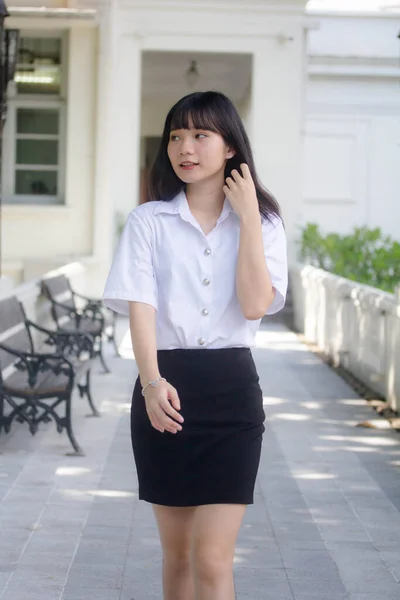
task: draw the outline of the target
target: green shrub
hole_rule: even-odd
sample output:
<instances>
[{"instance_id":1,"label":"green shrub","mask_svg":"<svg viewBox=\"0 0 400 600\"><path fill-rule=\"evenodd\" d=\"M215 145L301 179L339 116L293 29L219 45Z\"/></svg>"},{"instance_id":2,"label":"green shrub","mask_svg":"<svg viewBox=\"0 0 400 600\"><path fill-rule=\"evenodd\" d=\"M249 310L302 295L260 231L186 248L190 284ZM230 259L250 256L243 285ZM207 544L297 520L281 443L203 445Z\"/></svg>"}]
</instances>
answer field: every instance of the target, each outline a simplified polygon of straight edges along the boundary
<instances>
[{"instance_id":1,"label":"green shrub","mask_svg":"<svg viewBox=\"0 0 400 600\"><path fill-rule=\"evenodd\" d=\"M333 233L323 236L319 230L318 225L310 223L303 228L300 243L300 255L302 261L326 270L343 277L393 293L400 280L400 243L387 236L383 235L380 228L370 229L366 227L355 228L353 233L348 235L341 235Z\"/></svg>"}]
</instances>

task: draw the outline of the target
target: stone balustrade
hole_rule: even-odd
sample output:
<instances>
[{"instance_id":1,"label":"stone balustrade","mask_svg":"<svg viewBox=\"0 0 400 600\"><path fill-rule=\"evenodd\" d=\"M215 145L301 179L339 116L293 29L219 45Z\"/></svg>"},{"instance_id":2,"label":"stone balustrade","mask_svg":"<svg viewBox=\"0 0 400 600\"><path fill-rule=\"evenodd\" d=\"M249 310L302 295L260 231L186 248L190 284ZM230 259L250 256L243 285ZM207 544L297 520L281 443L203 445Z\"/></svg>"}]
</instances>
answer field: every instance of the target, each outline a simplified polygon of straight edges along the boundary
<instances>
[{"instance_id":1,"label":"stone balustrade","mask_svg":"<svg viewBox=\"0 0 400 600\"><path fill-rule=\"evenodd\" d=\"M314 343L337 364L341 365L352 373L367 385L385 397L393 410L400 411L400 294L390 294L380 290L348 280L311 266L297 265L290 269L290 277L293 299L294 321L295 328L304 334L306 339Z\"/></svg>"}]
</instances>

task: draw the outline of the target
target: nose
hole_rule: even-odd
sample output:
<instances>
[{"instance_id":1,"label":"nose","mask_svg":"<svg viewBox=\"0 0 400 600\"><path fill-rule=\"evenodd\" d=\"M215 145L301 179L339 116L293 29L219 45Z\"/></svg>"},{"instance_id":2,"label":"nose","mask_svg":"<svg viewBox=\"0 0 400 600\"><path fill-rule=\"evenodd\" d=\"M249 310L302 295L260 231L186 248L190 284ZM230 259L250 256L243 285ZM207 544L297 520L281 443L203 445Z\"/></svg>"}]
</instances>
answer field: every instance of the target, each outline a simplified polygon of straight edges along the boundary
<instances>
[{"instance_id":1,"label":"nose","mask_svg":"<svg viewBox=\"0 0 400 600\"><path fill-rule=\"evenodd\" d=\"M189 136L184 136L181 141L179 151L179 155L183 156L187 154L193 154L193 145L191 140Z\"/></svg>"}]
</instances>

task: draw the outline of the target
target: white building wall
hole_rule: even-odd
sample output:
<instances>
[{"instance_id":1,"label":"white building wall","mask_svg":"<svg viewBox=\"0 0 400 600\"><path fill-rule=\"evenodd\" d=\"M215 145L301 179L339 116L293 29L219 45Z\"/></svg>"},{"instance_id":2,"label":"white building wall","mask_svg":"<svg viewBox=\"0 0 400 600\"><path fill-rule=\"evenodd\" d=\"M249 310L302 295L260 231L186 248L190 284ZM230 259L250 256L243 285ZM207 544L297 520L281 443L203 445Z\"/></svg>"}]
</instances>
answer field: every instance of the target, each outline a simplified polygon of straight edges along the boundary
<instances>
[{"instance_id":1,"label":"white building wall","mask_svg":"<svg viewBox=\"0 0 400 600\"><path fill-rule=\"evenodd\" d=\"M303 198L301 223L317 222L324 231L347 233L356 226L380 227L386 233L400 240L400 81L398 33L400 29L400 18L319 17L320 28L309 33L309 76L307 88L306 120L304 130Z\"/></svg>"},{"instance_id":2,"label":"white building wall","mask_svg":"<svg viewBox=\"0 0 400 600\"><path fill-rule=\"evenodd\" d=\"M400 119L399 18L335 16L312 13L307 22L299 9L279 11L278 5L266 11L268 2L249 12L239 0L230 10L216 1L212 19L208 8L178 0L169 6L167 1L130 2L125 1L102 6L99 15L100 33L83 23L78 27L65 23L70 30L69 57L66 206L4 206L3 259L25 261L30 257L43 262L92 254L97 294L101 290L114 247L116 213L126 215L138 201L142 136L160 136L166 114L172 104L170 95L162 99L142 99L142 51L226 53L251 55L253 61L252 88L238 106L252 141L260 177L282 204L290 246L299 234L298 225L315 220L326 230L344 232L356 225L378 226L399 239L400 205ZM53 20L31 18L29 26L53 28ZM305 27L314 24L320 27L308 31L308 66L304 47ZM11 17L8 26L28 26L28 19Z\"/></svg>"},{"instance_id":3,"label":"white building wall","mask_svg":"<svg viewBox=\"0 0 400 600\"><path fill-rule=\"evenodd\" d=\"M68 43L68 71L65 150L66 159L65 170L65 205L20 205L4 204L3 211L2 246L4 266L4 271L10 270L16 278L24 277L24 268L31 275L45 271L53 264L58 264L79 256L92 254L94 186L96 95L97 49L97 30L93 28L80 27L70 29ZM18 19L13 19L13 26L18 26ZM5 137L5 146L8 133L6 124Z\"/></svg>"},{"instance_id":4,"label":"white building wall","mask_svg":"<svg viewBox=\"0 0 400 600\"><path fill-rule=\"evenodd\" d=\"M251 91L250 86L243 100L237 107L247 132L250 138L252 137L252 133L251 110L251 102L252 98Z\"/></svg>"},{"instance_id":5,"label":"white building wall","mask_svg":"<svg viewBox=\"0 0 400 600\"><path fill-rule=\"evenodd\" d=\"M154 100L142 102L141 121L141 133L142 137L156 137L161 136L163 129L166 116L172 105L170 101Z\"/></svg>"},{"instance_id":6,"label":"white building wall","mask_svg":"<svg viewBox=\"0 0 400 600\"><path fill-rule=\"evenodd\" d=\"M173 102L166 100L150 100L152 101L147 100L142 102L141 119L141 133L142 137L156 137L161 136L164 126L165 119L169 110L173 107ZM251 98L249 94L244 101L236 105L238 111L242 118L246 128L248 131L250 128L250 123L251 107L250 102ZM180 97L175 100L178 101Z\"/></svg>"},{"instance_id":7,"label":"white building wall","mask_svg":"<svg viewBox=\"0 0 400 600\"><path fill-rule=\"evenodd\" d=\"M94 193L95 146L96 104L97 50L97 30L72 29L70 33L68 116L66 167L66 202L70 212L72 238L73 248L80 248L76 254L91 254L93 245L92 236L93 205L95 200ZM71 238L68 245L64 239L65 250L60 247L60 252L64 253L71 249Z\"/></svg>"},{"instance_id":8,"label":"white building wall","mask_svg":"<svg viewBox=\"0 0 400 600\"><path fill-rule=\"evenodd\" d=\"M398 56L398 45L397 36L399 32L400 13L370 13L370 15L353 13L349 15L341 13L326 13L314 11L308 14L320 23L320 28L310 32L308 46L310 56L341 57L393 58Z\"/></svg>"},{"instance_id":9,"label":"white building wall","mask_svg":"<svg viewBox=\"0 0 400 600\"><path fill-rule=\"evenodd\" d=\"M126 215L138 202L140 175L140 138L135 136L139 126L143 133L149 131L146 124L151 123L151 130L155 132L167 112L159 110L156 121L146 113L148 101L140 106L142 75L139 60L142 52L180 52L187 56L193 53L227 53L252 55L254 64L250 109L247 113L257 168L262 181L278 198L282 206L289 236L289 250L293 257L294 228L299 216L301 201L301 138L304 61L304 24L301 5L305 2L293 2L289 10L283 6L255 3L248 9L239 1L233 6L217 2L207 9L198 1L190 3L180 0L172 4L155 1L149 2L121 2L117 7L116 25L113 33L115 55L118 59L111 84L118 94L114 94L112 111L113 135L109 148L111 185L114 195L112 202L115 212Z\"/></svg>"}]
</instances>

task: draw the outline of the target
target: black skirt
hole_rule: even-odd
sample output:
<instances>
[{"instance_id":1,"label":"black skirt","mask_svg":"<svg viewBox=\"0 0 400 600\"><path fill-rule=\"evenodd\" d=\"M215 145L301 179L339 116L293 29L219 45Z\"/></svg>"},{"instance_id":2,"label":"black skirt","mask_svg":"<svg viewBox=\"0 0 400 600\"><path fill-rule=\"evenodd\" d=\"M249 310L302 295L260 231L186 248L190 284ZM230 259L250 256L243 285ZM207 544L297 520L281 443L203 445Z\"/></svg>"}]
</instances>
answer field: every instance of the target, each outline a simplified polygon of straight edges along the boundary
<instances>
[{"instance_id":1,"label":"black skirt","mask_svg":"<svg viewBox=\"0 0 400 600\"><path fill-rule=\"evenodd\" d=\"M139 484L139 498L152 503L169 506L192 506L221 503L252 504L255 481L259 464L265 416L259 380L250 348L228 348L224 349L158 350L158 364L161 375L177 389L181 404L181 413L185 420L181 431L175 434L167 432L162 433L153 428L148 417L138 377L133 393L131 415L131 437Z\"/></svg>"}]
</instances>

